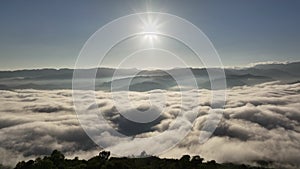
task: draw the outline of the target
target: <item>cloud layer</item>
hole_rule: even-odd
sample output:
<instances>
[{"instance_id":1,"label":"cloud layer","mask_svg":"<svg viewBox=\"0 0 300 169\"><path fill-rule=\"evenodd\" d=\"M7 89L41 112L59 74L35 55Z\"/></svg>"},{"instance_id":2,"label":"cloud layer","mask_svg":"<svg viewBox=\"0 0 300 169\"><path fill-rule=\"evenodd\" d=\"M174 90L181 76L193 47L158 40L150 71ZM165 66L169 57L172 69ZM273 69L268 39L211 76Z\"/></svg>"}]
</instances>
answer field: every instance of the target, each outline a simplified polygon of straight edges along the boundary
<instances>
[{"instance_id":1,"label":"cloud layer","mask_svg":"<svg viewBox=\"0 0 300 169\"><path fill-rule=\"evenodd\" d=\"M71 157L76 155L84 158L97 154L100 149L87 135L84 130L98 143L106 146L112 151L122 154L137 154L145 150L149 154L163 150L167 150L160 153L161 157L179 157L184 154L199 154L208 160L213 159L219 162L235 162L252 164L260 160L268 161L275 166L296 168L300 166L300 107L300 84L281 84L277 82L273 82L252 86L235 87L227 91L227 99L222 118L212 136L205 144L199 144L199 135L208 131L203 131L203 127L209 116L211 94L209 90L199 90L186 93L186 100L181 100L180 92L157 90L146 92L129 92L131 103L121 107L116 105L111 93L96 91L96 103L84 105L85 114L78 114L82 127L78 120L73 106L71 90L30 90L0 91L0 145L1 163L14 165L17 161L41 155L49 154L53 149L61 150ZM134 110L158 115L154 121L147 123L140 123L127 119ZM89 94L82 92L81 99L89 99ZM120 92L114 94L120 97L129 93ZM127 138L121 138L120 134L134 136ZM163 101L163 108L157 105ZM98 121L103 116L105 121ZM153 102L149 103L149 96ZM187 133L186 137L180 138Z\"/></svg>"}]
</instances>

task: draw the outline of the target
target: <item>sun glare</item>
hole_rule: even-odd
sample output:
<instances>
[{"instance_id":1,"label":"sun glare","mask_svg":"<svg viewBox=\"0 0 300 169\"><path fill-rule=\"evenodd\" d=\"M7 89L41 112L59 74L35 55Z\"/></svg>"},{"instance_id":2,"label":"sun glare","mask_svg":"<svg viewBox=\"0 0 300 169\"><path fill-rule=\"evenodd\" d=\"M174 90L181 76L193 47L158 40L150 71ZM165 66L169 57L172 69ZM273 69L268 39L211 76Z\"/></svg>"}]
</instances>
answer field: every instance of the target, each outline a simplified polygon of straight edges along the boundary
<instances>
[{"instance_id":1,"label":"sun glare","mask_svg":"<svg viewBox=\"0 0 300 169\"><path fill-rule=\"evenodd\" d=\"M156 34L152 34L148 33L150 34L145 34L144 37L145 40L153 41L158 39L158 36Z\"/></svg>"},{"instance_id":2,"label":"sun glare","mask_svg":"<svg viewBox=\"0 0 300 169\"><path fill-rule=\"evenodd\" d=\"M150 15L148 15L147 18L141 18L142 23L142 27L141 34L143 35L143 39L147 42L151 42L150 43L153 47L154 42L158 40L159 38L158 33L159 33L158 29L160 24L158 18L155 18L155 19Z\"/></svg>"},{"instance_id":3,"label":"sun glare","mask_svg":"<svg viewBox=\"0 0 300 169\"><path fill-rule=\"evenodd\" d=\"M149 21L145 23L144 24L143 31L146 33L156 33L157 31L157 24L150 20L151 21Z\"/></svg>"},{"instance_id":4,"label":"sun glare","mask_svg":"<svg viewBox=\"0 0 300 169\"><path fill-rule=\"evenodd\" d=\"M143 32L142 32L144 35L144 39L150 41L152 44L153 42L153 41L158 39L157 33L158 34L157 28L157 24L154 22L150 20L151 21L149 21L145 23L144 22Z\"/></svg>"}]
</instances>

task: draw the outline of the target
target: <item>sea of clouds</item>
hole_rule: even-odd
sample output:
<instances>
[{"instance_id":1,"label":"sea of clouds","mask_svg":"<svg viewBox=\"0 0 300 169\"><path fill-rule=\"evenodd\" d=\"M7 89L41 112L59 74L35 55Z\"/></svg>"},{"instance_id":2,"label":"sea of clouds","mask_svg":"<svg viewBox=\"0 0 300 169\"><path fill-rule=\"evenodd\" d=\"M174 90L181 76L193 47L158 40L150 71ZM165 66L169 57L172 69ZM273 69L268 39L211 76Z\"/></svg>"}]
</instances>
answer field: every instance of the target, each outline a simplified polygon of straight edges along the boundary
<instances>
[{"instance_id":1,"label":"sea of clouds","mask_svg":"<svg viewBox=\"0 0 300 169\"><path fill-rule=\"evenodd\" d=\"M183 104L178 91L169 91L157 90L145 92L129 92L129 96L132 102L126 106L119 107L115 104L112 93L101 91L95 92L96 104L86 104L86 114L75 114L71 90L0 90L0 163L7 165L14 165L19 161L34 158L38 156L50 154L55 148L65 153L67 157L73 157L88 158L98 154L101 149L96 143L100 144L106 147L117 155L131 154L136 155L144 150L149 154L163 150L158 156L179 158L184 154L199 154L207 160L215 160L219 162L228 162L252 164L260 160L268 161L275 166L294 168L300 168L300 84L282 84L278 81L251 86L234 87L227 90L226 104L222 112L222 117L211 138L202 144L198 143L200 134L207 131L203 131L203 127L209 116L211 94L209 90L201 89L190 92L199 93L197 98L192 93L187 101ZM125 115L135 110L139 110L158 115L153 121L146 123L139 123L128 120ZM164 110L149 103L149 95L155 99L161 99L157 95L165 94L164 103ZM98 121L98 116L103 116L106 122ZM131 137L122 138L116 133L120 133ZM125 93L119 92L114 96L120 96ZM181 133L187 133L186 137L182 138ZM85 98L84 91L81 96ZM160 139L151 139L156 137Z\"/></svg>"}]
</instances>

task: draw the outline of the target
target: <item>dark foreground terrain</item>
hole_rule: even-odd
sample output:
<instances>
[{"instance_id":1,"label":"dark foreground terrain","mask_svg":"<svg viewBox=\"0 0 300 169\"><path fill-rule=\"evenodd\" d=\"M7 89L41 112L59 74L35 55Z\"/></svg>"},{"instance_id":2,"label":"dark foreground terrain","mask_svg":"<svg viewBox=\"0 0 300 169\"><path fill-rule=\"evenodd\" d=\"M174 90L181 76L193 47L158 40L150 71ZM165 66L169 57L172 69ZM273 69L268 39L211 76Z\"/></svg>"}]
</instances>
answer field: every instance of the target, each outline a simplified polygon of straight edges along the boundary
<instances>
[{"instance_id":1,"label":"dark foreground terrain","mask_svg":"<svg viewBox=\"0 0 300 169\"><path fill-rule=\"evenodd\" d=\"M76 157L73 159L66 159L62 153L56 150L55 149L50 156L46 156L42 158L38 158L34 160L24 161L20 162L16 165L15 169L265 169L262 167L254 167L245 165L231 164L232 163L224 164L219 164L214 161L203 162L204 159L199 156L195 156L191 157L187 155L182 156L181 159L161 159L157 157L152 156L141 158L125 158L127 157L119 158L113 157L109 158L110 153L105 151L100 152L98 156L93 157L88 160L80 160ZM266 164L260 164L263 165L268 165Z\"/></svg>"}]
</instances>

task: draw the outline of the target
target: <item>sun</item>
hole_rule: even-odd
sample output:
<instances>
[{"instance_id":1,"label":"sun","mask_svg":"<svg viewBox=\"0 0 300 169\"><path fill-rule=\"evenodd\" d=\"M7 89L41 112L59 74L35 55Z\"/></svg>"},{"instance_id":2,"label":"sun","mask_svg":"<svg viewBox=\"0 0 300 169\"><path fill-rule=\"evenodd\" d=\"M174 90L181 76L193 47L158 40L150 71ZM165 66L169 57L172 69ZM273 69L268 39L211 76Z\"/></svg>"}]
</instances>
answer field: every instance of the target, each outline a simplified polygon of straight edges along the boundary
<instances>
[{"instance_id":1,"label":"sun","mask_svg":"<svg viewBox=\"0 0 300 169\"><path fill-rule=\"evenodd\" d=\"M142 27L141 33L143 36L143 40L150 43L153 47L155 41L159 40L159 28L160 24L159 23L159 19L155 18L155 19L151 16L153 15L149 15L145 18L141 18L142 24L141 29Z\"/></svg>"},{"instance_id":2,"label":"sun","mask_svg":"<svg viewBox=\"0 0 300 169\"><path fill-rule=\"evenodd\" d=\"M158 30L158 24L151 19L148 19L148 21L143 23L144 24L143 27L143 32L148 33L156 33Z\"/></svg>"}]
</instances>

